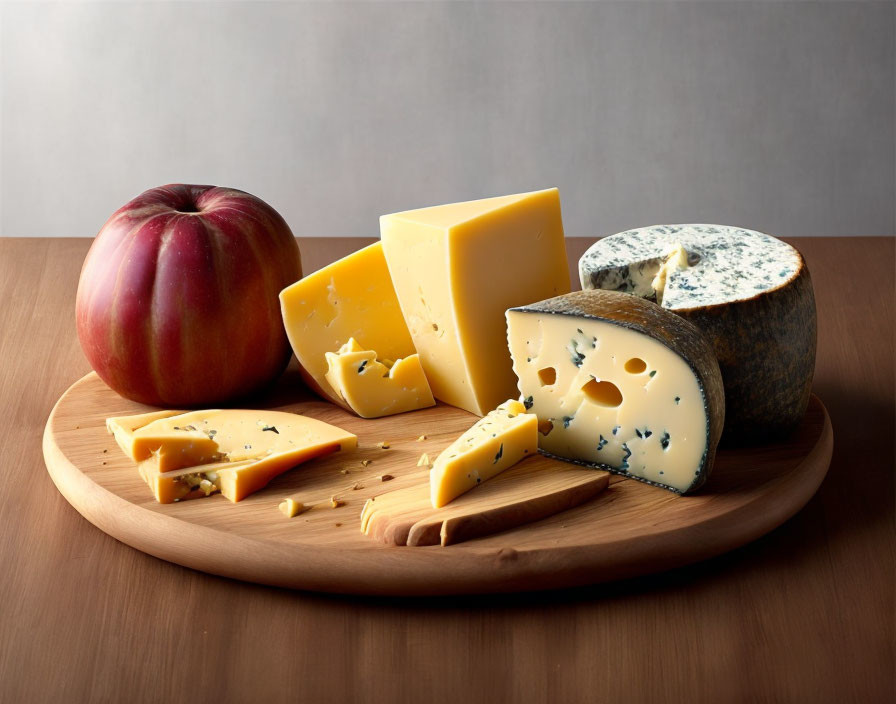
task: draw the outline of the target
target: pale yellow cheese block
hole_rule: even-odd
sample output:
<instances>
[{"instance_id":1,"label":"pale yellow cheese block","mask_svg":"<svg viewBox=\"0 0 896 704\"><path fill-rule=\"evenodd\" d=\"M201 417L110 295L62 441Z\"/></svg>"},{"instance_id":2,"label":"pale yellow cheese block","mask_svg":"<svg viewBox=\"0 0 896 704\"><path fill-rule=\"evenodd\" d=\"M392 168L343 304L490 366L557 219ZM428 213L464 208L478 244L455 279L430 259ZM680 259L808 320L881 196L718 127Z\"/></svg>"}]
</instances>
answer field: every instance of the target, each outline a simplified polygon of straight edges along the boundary
<instances>
[{"instance_id":1,"label":"pale yellow cheese block","mask_svg":"<svg viewBox=\"0 0 896 704\"><path fill-rule=\"evenodd\" d=\"M326 378L330 385L356 414L363 418L376 418L428 407L435 403L417 354L393 361L389 360L378 361L376 351L363 349L352 337L337 353L326 352L328 367Z\"/></svg>"},{"instance_id":2,"label":"pale yellow cheese block","mask_svg":"<svg viewBox=\"0 0 896 704\"><path fill-rule=\"evenodd\" d=\"M505 310L570 291L570 285L558 190L548 190L434 207L381 216L380 223L383 248L400 305L435 398L482 416L517 391L506 339ZM359 339L361 343L386 357L384 351Z\"/></svg>"},{"instance_id":3,"label":"pale yellow cheese block","mask_svg":"<svg viewBox=\"0 0 896 704\"><path fill-rule=\"evenodd\" d=\"M164 503L203 496L219 491L231 501L237 501L265 486L274 477L307 460L357 446L357 436L318 420L292 413L263 410L212 409L171 415L154 414L108 419L107 428L119 430L116 439L124 452L137 463L140 474L150 487L157 500ZM194 442L198 434L204 436L207 443ZM146 447L156 448L147 453Z\"/></svg>"},{"instance_id":4,"label":"pale yellow cheese block","mask_svg":"<svg viewBox=\"0 0 896 704\"><path fill-rule=\"evenodd\" d=\"M482 418L438 456L430 472L430 491L432 507L439 508L525 458L536 454L538 445L537 416L527 413L524 405L518 401L509 400Z\"/></svg>"},{"instance_id":5,"label":"pale yellow cheese block","mask_svg":"<svg viewBox=\"0 0 896 704\"><path fill-rule=\"evenodd\" d=\"M281 309L286 331L306 383L322 397L350 410L345 400L331 388L325 377L328 368L326 352L336 352L351 338L356 339L363 349L374 350L380 359L397 359L414 355L416 351L401 312L383 254L382 243L376 242L303 278L280 292Z\"/></svg>"}]
</instances>

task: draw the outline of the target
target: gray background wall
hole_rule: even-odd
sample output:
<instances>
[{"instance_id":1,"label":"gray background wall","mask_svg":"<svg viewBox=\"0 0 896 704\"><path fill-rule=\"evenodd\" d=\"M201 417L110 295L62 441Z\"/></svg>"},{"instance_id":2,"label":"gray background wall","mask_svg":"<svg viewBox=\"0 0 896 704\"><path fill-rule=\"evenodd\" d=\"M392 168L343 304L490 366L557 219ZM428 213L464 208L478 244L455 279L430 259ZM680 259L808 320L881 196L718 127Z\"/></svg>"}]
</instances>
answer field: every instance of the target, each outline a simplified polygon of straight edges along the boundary
<instances>
[{"instance_id":1,"label":"gray background wall","mask_svg":"<svg viewBox=\"0 0 896 704\"><path fill-rule=\"evenodd\" d=\"M594 236L646 224L687 221L731 223L783 235L891 235L896 233L896 3L884 2L301 3L9 2L0 5L0 228L5 236L92 236L112 211L147 187L178 181L235 186L257 194L281 211L297 235L377 235L379 214L433 204L559 185L568 235Z\"/></svg>"}]
</instances>

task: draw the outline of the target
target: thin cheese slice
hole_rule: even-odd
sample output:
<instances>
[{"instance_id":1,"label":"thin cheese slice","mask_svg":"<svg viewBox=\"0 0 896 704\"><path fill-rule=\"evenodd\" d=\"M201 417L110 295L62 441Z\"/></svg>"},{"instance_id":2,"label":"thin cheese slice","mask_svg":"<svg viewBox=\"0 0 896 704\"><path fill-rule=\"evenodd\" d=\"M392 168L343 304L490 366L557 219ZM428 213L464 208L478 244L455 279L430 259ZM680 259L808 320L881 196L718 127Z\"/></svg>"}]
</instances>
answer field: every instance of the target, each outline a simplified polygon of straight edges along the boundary
<instances>
[{"instance_id":1,"label":"thin cheese slice","mask_svg":"<svg viewBox=\"0 0 896 704\"><path fill-rule=\"evenodd\" d=\"M558 189L548 190L419 209L381 216L380 223L383 248L400 305L433 393L436 399L482 416L515 393L515 382L506 345L505 309L570 291L570 284ZM362 344L386 357L385 351L358 338Z\"/></svg>"},{"instance_id":2,"label":"thin cheese slice","mask_svg":"<svg viewBox=\"0 0 896 704\"><path fill-rule=\"evenodd\" d=\"M440 454L430 471L431 502L434 508L440 508L459 496L510 467L526 457L533 455L537 452L537 416L526 412L525 406L518 401L509 400L485 416Z\"/></svg>"},{"instance_id":3,"label":"thin cheese slice","mask_svg":"<svg viewBox=\"0 0 896 704\"><path fill-rule=\"evenodd\" d=\"M385 260L381 242L376 242L303 278L280 293L281 309L286 330L306 384L324 398L351 411L348 404L326 379L328 368L326 353L335 353L353 337L363 349L375 351L381 359L405 358L417 353L402 315Z\"/></svg>"},{"instance_id":4,"label":"thin cheese slice","mask_svg":"<svg viewBox=\"0 0 896 704\"><path fill-rule=\"evenodd\" d=\"M428 407L435 403L417 353L395 361L388 360L378 361L376 351L363 349L352 337L337 353L326 352L328 368L326 379L332 389L339 394L350 408L362 418L376 418Z\"/></svg>"},{"instance_id":5,"label":"thin cheese slice","mask_svg":"<svg viewBox=\"0 0 896 704\"><path fill-rule=\"evenodd\" d=\"M141 476L151 488L157 500L164 503L203 496L219 491L231 501L238 501L266 485L272 478L305 461L337 451L357 447L357 438L353 434L313 418L279 411L212 409L152 418L145 416L108 419L106 427L120 429L116 439L126 454L137 463ZM203 436L207 442L197 442L197 435ZM141 420L151 420L141 427Z\"/></svg>"}]
</instances>

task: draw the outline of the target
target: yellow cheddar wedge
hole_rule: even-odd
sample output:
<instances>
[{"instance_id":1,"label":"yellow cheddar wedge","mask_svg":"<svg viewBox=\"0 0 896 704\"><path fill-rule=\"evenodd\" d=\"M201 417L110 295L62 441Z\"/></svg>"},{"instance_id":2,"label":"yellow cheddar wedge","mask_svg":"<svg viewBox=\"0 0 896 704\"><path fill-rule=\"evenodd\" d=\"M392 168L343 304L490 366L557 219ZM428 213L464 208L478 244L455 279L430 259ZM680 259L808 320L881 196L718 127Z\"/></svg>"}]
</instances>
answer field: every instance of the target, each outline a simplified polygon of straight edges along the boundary
<instances>
[{"instance_id":1,"label":"yellow cheddar wedge","mask_svg":"<svg viewBox=\"0 0 896 704\"><path fill-rule=\"evenodd\" d=\"M527 413L523 402L509 400L485 416L440 454L430 471L431 502L434 508L439 508L481 483L493 477L526 457L537 453L537 416Z\"/></svg>"},{"instance_id":2,"label":"yellow cheddar wedge","mask_svg":"<svg viewBox=\"0 0 896 704\"><path fill-rule=\"evenodd\" d=\"M417 353L395 361L387 360L379 361L374 350L364 350L353 337L336 353L326 352L328 368L325 378L333 390L339 394L352 411L363 418L375 418L428 407L435 403Z\"/></svg>"},{"instance_id":3,"label":"yellow cheddar wedge","mask_svg":"<svg viewBox=\"0 0 896 704\"><path fill-rule=\"evenodd\" d=\"M505 310L570 291L570 282L558 190L548 190L419 209L382 216L380 222L383 249L400 306L433 393L440 400L481 416L518 392L507 346ZM363 346L388 357L385 350L358 337Z\"/></svg>"},{"instance_id":4,"label":"yellow cheddar wedge","mask_svg":"<svg viewBox=\"0 0 896 704\"><path fill-rule=\"evenodd\" d=\"M120 444L127 455L137 462L140 474L159 502L165 503L204 496L219 491L234 503L262 488L274 477L305 461L357 446L357 436L318 420L291 413L262 410L211 409L155 418L140 427L138 417L109 419L106 427L127 428L133 437ZM194 442L199 434L203 435L208 443Z\"/></svg>"},{"instance_id":5,"label":"yellow cheddar wedge","mask_svg":"<svg viewBox=\"0 0 896 704\"><path fill-rule=\"evenodd\" d=\"M376 242L303 278L280 293L281 309L286 331L306 383L322 397L350 410L347 403L325 378L328 368L326 353L336 352L351 338L357 340L363 350L374 350L381 359L405 358L417 353L402 315L385 260L381 243Z\"/></svg>"}]
</instances>

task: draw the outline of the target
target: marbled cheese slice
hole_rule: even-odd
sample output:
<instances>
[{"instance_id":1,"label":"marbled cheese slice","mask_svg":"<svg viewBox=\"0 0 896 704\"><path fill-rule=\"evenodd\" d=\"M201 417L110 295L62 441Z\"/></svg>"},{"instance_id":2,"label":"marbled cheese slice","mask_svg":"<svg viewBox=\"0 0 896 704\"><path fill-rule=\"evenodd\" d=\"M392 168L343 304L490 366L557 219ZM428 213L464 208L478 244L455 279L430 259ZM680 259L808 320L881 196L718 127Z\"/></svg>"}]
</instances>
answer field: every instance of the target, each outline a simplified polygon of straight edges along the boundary
<instances>
[{"instance_id":1,"label":"marbled cheese slice","mask_svg":"<svg viewBox=\"0 0 896 704\"><path fill-rule=\"evenodd\" d=\"M434 508L440 508L458 496L472 489L537 451L537 417L527 412L523 403L509 399L482 418L439 455L430 471L431 502Z\"/></svg>"},{"instance_id":2,"label":"marbled cheese slice","mask_svg":"<svg viewBox=\"0 0 896 704\"><path fill-rule=\"evenodd\" d=\"M719 368L708 342L696 327L652 303L625 294L602 291L580 291L507 311L509 346L524 405L539 418L539 447L545 454L609 470L681 493L693 492L703 484L710 472L724 420L724 399Z\"/></svg>"},{"instance_id":3,"label":"marbled cheese slice","mask_svg":"<svg viewBox=\"0 0 896 704\"><path fill-rule=\"evenodd\" d=\"M183 413L161 412L107 419L107 427L127 456L137 463L140 474L159 502L164 503L205 496L218 491L235 503L263 487L276 476L307 460L357 446L356 436L332 425L309 417L286 412L263 410L211 409Z\"/></svg>"},{"instance_id":4,"label":"marbled cheese slice","mask_svg":"<svg viewBox=\"0 0 896 704\"><path fill-rule=\"evenodd\" d=\"M330 386L356 414L363 418L377 418L433 406L435 402L418 356L414 354L398 360L378 360L376 351L363 349L353 337L335 353L326 352L328 368L325 377Z\"/></svg>"},{"instance_id":5,"label":"marbled cheese slice","mask_svg":"<svg viewBox=\"0 0 896 704\"><path fill-rule=\"evenodd\" d=\"M799 423L807 406L814 369L817 321L812 284L803 258L795 248L769 235L733 227L697 224L656 226L627 231L599 240L580 258L579 271L583 288L619 291L646 298L689 320L704 332L716 353L724 380L726 399L725 441L754 443L785 436Z\"/></svg>"}]
</instances>

